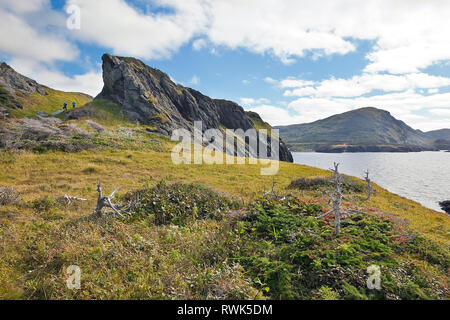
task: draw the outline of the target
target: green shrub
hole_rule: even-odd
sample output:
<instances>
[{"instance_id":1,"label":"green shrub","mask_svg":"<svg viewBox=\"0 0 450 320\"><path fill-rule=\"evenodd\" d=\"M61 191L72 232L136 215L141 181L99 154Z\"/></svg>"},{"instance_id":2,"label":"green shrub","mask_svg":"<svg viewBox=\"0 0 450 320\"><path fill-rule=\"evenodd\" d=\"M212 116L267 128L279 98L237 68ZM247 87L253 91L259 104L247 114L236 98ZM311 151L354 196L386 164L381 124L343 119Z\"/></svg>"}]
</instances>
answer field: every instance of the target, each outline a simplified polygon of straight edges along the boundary
<instances>
[{"instance_id":1,"label":"green shrub","mask_svg":"<svg viewBox=\"0 0 450 320\"><path fill-rule=\"evenodd\" d=\"M292 181L288 187L288 188L292 189L309 190L318 190L325 189L333 187L332 186L331 178L327 177L316 177L308 178L302 177ZM359 193L365 192L366 188L365 184L349 176L344 176L343 181L343 191L348 193L352 192Z\"/></svg>"},{"instance_id":2,"label":"green shrub","mask_svg":"<svg viewBox=\"0 0 450 320\"><path fill-rule=\"evenodd\" d=\"M133 215L138 216L153 217L155 224L182 224L189 220L213 218L220 219L228 210L238 208L240 203L201 185L175 183L177 184L166 184L163 180L154 187L138 191L140 202Z\"/></svg>"},{"instance_id":3,"label":"green shrub","mask_svg":"<svg viewBox=\"0 0 450 320\"><path fill-rule=\"evenodd\" d=\"M50 211L54 208L56 207L56 203L54 200L47 197L44 197L39 199L31 201L31 206L33 209L34 210L39 213L46 213Z\"/></svg>"},{"instance_id":4,"label":"green shrub","mask_svg":"<svg viewBox=\"0 0 450 320\"><path fill-rule=\"evenodd\" d=\"M384 299L388 298L403 299L422 299L428 297L445 297L448 291L439 289L435 282L427 279L413 263L405 264L401 262L413 255L435 264L443 276L447 271L448 255L441 250L433 253L431 244L423 240L413 242L403 241L411 237L390 219L366 214L359 214L343 220L340 235L334 236L333 216L329 216L322 219L315 219L323 210L316 204L307 204L295 199L288 199L281 201L266 198L257 201L249 208L244 222L235 223L235 229L242 241L241 250L235 255L235 260L241 264L252 278L257 278L269 288L265 295L274 299L320 299L331 298L336 299L340 297L347 299ZM381 267L382 287L380 291L367 289L367 268L371 265L377 265Z\"/></svg>"}]
</instances>

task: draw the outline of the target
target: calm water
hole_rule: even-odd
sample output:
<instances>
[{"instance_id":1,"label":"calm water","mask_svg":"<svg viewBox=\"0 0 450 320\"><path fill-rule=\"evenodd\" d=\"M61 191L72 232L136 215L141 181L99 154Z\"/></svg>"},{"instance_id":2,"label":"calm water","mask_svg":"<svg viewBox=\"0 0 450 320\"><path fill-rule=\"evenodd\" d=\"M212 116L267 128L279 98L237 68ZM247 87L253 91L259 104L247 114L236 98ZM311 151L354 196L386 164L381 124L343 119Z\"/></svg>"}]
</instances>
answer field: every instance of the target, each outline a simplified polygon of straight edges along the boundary
<instances>
[{"instance_id":1,"label":"calm water","mask_svg":"<svg viewBox=\"0 0 450 320\"><path fill-rule=\"evenodd\" d=\"M361 178L363 178L365 169L369 169L372 181L388 190L392 192L416 201L429 208L442 211L438 204L439 201L450 200L450 152L444 152L392 153L344 153L336 154L295 152L293 155L295 163L304 164L324 169L328 169L332 167L334 162L340 162L340 172Z\"/></svg>"}]
</instances>

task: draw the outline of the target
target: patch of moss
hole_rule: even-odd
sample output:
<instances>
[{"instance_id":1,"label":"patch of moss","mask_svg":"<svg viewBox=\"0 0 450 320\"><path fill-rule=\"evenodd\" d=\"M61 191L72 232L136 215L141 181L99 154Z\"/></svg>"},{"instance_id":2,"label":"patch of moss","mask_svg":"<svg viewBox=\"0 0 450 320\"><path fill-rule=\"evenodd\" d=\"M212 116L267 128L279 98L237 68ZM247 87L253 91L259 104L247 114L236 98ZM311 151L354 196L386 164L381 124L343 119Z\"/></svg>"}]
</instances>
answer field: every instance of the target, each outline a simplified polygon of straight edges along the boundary
<instances>
[{"instance_id":1,"label":"patch of moss","mask_svg":"<svg viewBox=\"0 0 450 320\"><path fill-rule=\"evenodd\" d=\"M163 124L168 122L169 120L164 114L160 113L153 115L152 118L153 120L157 120L162 123L163 123Z\"/></svg>"}]
</instances>

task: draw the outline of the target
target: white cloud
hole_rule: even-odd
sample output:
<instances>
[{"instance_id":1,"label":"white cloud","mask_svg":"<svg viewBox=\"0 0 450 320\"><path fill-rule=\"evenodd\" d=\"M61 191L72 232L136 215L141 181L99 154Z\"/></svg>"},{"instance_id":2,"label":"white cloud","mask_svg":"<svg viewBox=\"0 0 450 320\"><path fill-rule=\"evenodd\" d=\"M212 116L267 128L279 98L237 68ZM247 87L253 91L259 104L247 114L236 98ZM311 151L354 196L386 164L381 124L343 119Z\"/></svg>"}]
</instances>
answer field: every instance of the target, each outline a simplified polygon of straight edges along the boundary
<instances>
[{"instance_id":1,"label":"white cloud","mask_svg":"<svg viewBox=\"0 0 450 320\"><path fill-rule=\"evenodd\" d=\"M280 82L280 87L285 88L297 88L313 85L314 83L313 81L294 79L286 79L281 81Z\"/></svg>"},{"instance_id":2,"label":"white cloud","mask_svg":"<svg viewBox=\"0 0 450 320\"><path fill-rule=\"evenodd\" d=\"M193 40L192 47L195 49L193 50L199 51L206 47L207 45L207 43L205 39L198 39L194 41Z\"/></svg>"},{"instance_id":3,"label":"white cloud","mask_svg":"<svg viewBox=\"0 0 450 320\"><path fill-rule=\"evenodd\" d=\"M429 112L434 115L437 116L450 118L450 107L446 109L442 108L443 109L430 109ZM446 126L449 127L450 125L450 121L449 121Z\"/></svg>"},{"instance_id":4,"label":"white cloud","mask_svg":"<svg viewBox=\"0 0 450 320\"><path fill-rule=\"evenodd\" d=\"M277 80L274 79L270 77L266 77L262 80L266 82L266 83L273 84L277 83Z\"/></svg>"},{"instance_id":5,"label":"white cloud","mask_svg":"<svg viewBox=\"0 0 450 320\"><path fill-rule=\"evenodd\" d=\"M194 85L198 85L200 82L200 78L198 76L194 75L189 81L190 84Z\"/></svg>"},{"instance_id":6,"label":"white cloud","mask_svg":"<svg viewBox=\"0 0 450 320\"><path fill-rule=\"evenodd\" d=\"M112 50L114 54L127 55L150 59L166 58L188 42L206 26L207 20L205 5L206 1L194 0L175 1L169 0L152 1L151 4L161 4L172 8L174 13L148 14L139 11L122 0L68 0L67 4L74 4L80 6L82 15L81 24L81 30L70 33L73 37L85 42L93 42ZM197 42L195 46L200 49L202 42Z\"/></svg>"},{"instance_id":7,"label":"white cloud","mask_svg":"<svg viewBox=\"0 0 450 320\"><path fill-rule=\"evenodd\" d=\"M42 84L54 89L65 91L86 93L94 97L99 94L103 87L102 73L100 68L90 70L83 74L79 74L69 77L55 69L51 69L40 63L27 60L15 59L10 62L10 65L18 72L24 74Z\"/></svg>"},{"instance_id":8,"label":"white cloud","mask_svg":"<svg viewBox=\"0 0 450 320\"><path fill-rule=\"evenodd\" d=\"M241 98L239 99L242 105L247 106L252 106L260 104L266 104L270 103L270 100L265 98L253 99L255 98Z\"/></svg>"},{"instance_id":9,"label":"white cloud","mask_svg":"<svg viewBox=\"0 0 450 320\"><path fill-rule=\"evenodd\" d=\"M315 82L300 80L285 80L281 81L281 87L298 87L298 89L290 90L286 90L284 93L285 96L307 96L314 95L318 97L356 97L370 93L375 90L379 90L387 92L402 91L410 89L433 89L428 93L434 93L438 92L437 88L441 87L450 86L450 78L429 75L424 73L414 73L402 75L378 74L365 73L348 79L337 79L333 78L314 83ZM290 85L282 85L286 82Z\"/></svg>"},{"instance_id":10,"label":"white cloud","mask_svg":"<svg viewBox=\"0 0 450 320\"><path fill-rule=\"evenodd\" d=\"M434 94L439 92L439 89L435 88L433 89L428 89L428 93L430 94Z\"/></svg>"},{"instance_id":11,"label":"white cloud","mask_svg":"<svg viewBox=\"0 0 450 320\"><path fill-rule=\"evenodd\" d=\"M57 23L53 16L47 11L46 1L41 1L31 2L29 7L20 1L8 1L1 0L0 5L0 51L10 56L30 59L38 61L51 62L56 60L67 61L71 61L75 59L79 53L78 49L61 35L29 24L29 21L33 22L37 19L25 19L31 13L40 13L40 18L46 20L48 24Z\"/></svg>"},{"instance_id":12,"label":"white cloud","mask_svg":"<svg viewBox=\"0 0 450 320\"><path fill-rule=\"evenodd\" d=\"M288 107L299 113L302 118L303 122L310 122L330 116L334 114L364 107L375 107L389 111L394 116L405 122L414 128L424 130L429 130L446 127L450 127L450 121L445 122L435 118L423 115L418 117L417 112L424 114L427 109L436 116L438 111L444 116L443 110L449 109L450 93L445 93L430 95L422 95L411 90L398 93L382 94L369 97L346 98L336 97L323 98L321 97L302 97L290 103Z\"/></svg>"},{"instance_id":13,"label":"white cloud","mask_svg":"<svg viewBox=\"0 0 450 320\"><path fill-rule=\"evenodd\" d=\"M282 125L286 125L294 123L298 123L302 122L302 117L298 116L294 116L290 114L288 110L274 106L268 105L258 105L247 110L252 111L258 113L264 121L268 122L272 126Z\"/></svg>"}]
</instances>

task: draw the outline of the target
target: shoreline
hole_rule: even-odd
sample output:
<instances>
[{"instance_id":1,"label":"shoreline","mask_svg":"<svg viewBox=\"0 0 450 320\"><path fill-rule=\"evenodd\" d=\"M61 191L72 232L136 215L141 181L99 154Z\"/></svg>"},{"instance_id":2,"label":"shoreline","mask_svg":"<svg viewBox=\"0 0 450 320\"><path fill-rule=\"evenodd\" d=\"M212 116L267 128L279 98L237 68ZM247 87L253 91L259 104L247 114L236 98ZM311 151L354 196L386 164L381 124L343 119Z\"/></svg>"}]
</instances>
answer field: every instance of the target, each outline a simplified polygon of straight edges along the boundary
<instances>
[{"instance_id":1,"label":"shoreline","mask_svg":"<svg viewBox=\"0 0 450 320\"><path fill-rule=\"evenodd\" d=\"M445 154L450 153L450 151L430 151L408 152L349 152L331 153L327 153L311 151L308 152L304 151L303 152L291 151L293 155L294 159L294 164L304 165L313 167L319 169L323 170L327 170L324 165L322 167L317 163L314 164L308 161L304 162L298 162L296 155L297 154L309 155L314 154L321 156L334 155L344 156L353 155L367 155L371 153L379 155L389 155L395 153L400 155L413 154ZM438 213L447 213L441 209L438 203L440 201L445 201L449 199L441 199L436 202L435 206L431 205L430 206L431 200L423 199L425 198L420 199L409 193L407 194L395 189L399 189L394 185L390 185L379 181L379 179L374 180L372 176L372 183L374 183L380 187L391 193L417 203L417 204L434 211ZM362 180L362 178L354 173L350 172L344 168L341 171L342 174L348 175ZM330 165L334 162L340 162L333 159L331 159ZM346 163L341 161L341 165ZM405 181L405 185L409 182ZM420 194L426 194L425 192Z\"/></svg>"}]
</instances>

